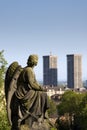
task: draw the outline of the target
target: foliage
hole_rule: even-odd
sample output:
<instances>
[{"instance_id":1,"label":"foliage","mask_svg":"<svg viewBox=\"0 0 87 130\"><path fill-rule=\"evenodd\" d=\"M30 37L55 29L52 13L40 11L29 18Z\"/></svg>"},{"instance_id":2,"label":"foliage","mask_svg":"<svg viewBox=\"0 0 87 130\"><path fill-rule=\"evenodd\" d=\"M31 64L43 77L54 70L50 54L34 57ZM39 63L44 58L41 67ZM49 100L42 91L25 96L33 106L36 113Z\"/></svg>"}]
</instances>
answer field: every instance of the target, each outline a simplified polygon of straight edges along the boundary
<instances>
[{"instance_id":1,"label":"foliage","mask_svg":"<svg viewBox=\"0 0 87 130\"><path fill-rule=\"evenodd\" d=\"M5 96L4 91L4 87L1 87L0 96L0 130L9 130L10 128L7 117L6 106Z\"/></svg>"},{"instance_id":2,"label":"foliage","mask_svg":"<svg viewBox=\"0 0 87 130\"><path fill-rule=\"evenodd\" d=\"M3 52L4 52L3 49L0 53L0 130L10 130L10 127L8 121L7 116L6 112L7 114L6 109L6 103L5 99L4 86L3 87L4 83L4 77L5 75L7 62L4 57Z\"/></svg>"},{"instance_id":3,"label":"foliage","mask_svg":"<svg viewBox=\"0 0 87 130\"><path fill-rule=\"evenodd\" d=\"M79 113L80 105L80 104L82 100L83 95L80 94L80 95L75 92L71 91L68 91L64 93L62 97L61 102L58 106L58 111L59 115L64 115L64 113L69 113L69 115L72 115L76 113Z\"/></svg>"},{"instance_id":4,"label":"foliage","mask_svg":"<svg viewBox=\"0 0 87 130\"><path fill-rule=\"evenodd\" d=\"M49 103L50 107L49 106L48 113L49 117L53 117L53 116L57 115L57 111L56 104L54 101L49 98L48 99Z\"/></svg>"},{"instance_id":5,"label":"foliage","mask_svg":"<svg viewBox=\"0 0 87 130\"><path fill-rule=\"evenodd\" d=\"M3 52L4 54L4 50L0 51L0 87L1 87L4 81L4 77L5 75L7 62L4 57Z\"/></svg>"},{"instance_id":6,"label":"foliage","mask_svg":"<svg viewBox=\"0 0 87 130\"><path fill-rule=\"evenodd\" d=\"M51 130L58 130L55 128L51 128Z\"/></svg>"},{"instance_id":7,"label":"foliage","mask_svg":"<svg viewBox=\"0 0 87 130\"><path fill-rule=\"evenodd\" d=\"M59 118L58 116L57 122L57 126L59 129L60 130L71 130L69 129L74 130L87 130L87 93L81 94L82 93L77 93L72 91L68 91L64 93L62 97L61 102L57 107Z\"/></svg>"},{"instance_id":8,"label":"foliage","mask_svg":"<svg viewBox=\"0 0 87 130\"><path fill-rule=\"evenodd\" d=\"M75 122L74 123L75 127L76 127L80 130L84 130L82 129L87 130L87 93L85 93L81 103L80 106L80 111L79 115L75 115Z\"/></svg>"},{"instance_id":9,"label":"foliage","mask_svg":"<svg viewBox=\"0 0 87 130\"><path fill-rule=\"evenodd\" d=\"M0 113L0 129L3 130L10 130L10 126L8 122L6 111L4 108Z\"/></svg>"}]
</instances>

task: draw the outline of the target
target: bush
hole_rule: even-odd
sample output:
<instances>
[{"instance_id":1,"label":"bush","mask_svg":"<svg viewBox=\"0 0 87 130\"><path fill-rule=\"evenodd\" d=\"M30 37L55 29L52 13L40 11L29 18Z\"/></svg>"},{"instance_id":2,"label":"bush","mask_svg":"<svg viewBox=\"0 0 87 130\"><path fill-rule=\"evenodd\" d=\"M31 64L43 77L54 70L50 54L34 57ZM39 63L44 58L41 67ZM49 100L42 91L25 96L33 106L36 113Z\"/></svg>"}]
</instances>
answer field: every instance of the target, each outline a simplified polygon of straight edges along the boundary
<instances>
[{"instance_id":1,"label":"bush","mask_svg":"<svg viewBox=\"0 0 87 130\"><path fill-rule=\"evenodd\" d=\"M1 111L0 114L0 130L10 130L10 126L8 122L6 111L5 109Z\"/></svg>"}]
</instances>

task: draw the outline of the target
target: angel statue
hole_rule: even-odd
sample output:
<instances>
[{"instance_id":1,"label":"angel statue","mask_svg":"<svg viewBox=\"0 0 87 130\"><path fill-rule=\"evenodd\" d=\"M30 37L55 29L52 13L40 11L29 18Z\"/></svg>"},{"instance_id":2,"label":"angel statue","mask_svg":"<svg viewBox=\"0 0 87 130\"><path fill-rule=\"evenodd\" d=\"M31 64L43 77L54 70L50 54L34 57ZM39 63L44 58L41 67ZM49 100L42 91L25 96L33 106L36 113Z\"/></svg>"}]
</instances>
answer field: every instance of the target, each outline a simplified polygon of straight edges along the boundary
<instances>
[{"instance_id":1,"label":"angel statue","mask_svg":"<svg viewBox=\"0 0 87 130\"><path fill-rule=\"evenodd\" d=\"M5 77L5 93L7 106L7 113L9 121L11 126L11 130L51 130L52 125L48 117L47 111L49 108L48 98L45 90L36 80L33 68L37 65L38 61L38 56L34 54L33 54L31 55L30 55L27 61L27 66L23 68L19 65L16 61L11 64L8 68Z\"/></svg>"}]
</instances>

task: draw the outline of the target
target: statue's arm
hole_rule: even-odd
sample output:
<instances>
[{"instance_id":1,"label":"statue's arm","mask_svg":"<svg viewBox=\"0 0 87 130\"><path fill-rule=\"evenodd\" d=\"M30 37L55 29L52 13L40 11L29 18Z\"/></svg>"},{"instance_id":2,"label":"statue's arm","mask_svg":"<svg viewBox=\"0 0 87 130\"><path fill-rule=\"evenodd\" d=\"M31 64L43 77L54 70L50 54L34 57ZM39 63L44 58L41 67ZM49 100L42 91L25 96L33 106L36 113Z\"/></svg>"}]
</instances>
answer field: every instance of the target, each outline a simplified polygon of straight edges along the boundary
<instances>
[{"instance_id":1,"label":"statue's arm","mask_svg":"<svg viewBox=\"0 0 87 130\"><path fill-rule=\"evenodd\" d=\"M35 80L34 74L32 70L33 69L28 69L27 72L26 76L27 74L26 78L27 76L27 81L30 87L35 90L42 91L43 91L43 89L41 85Z\"/></svg>"}]
</instances>

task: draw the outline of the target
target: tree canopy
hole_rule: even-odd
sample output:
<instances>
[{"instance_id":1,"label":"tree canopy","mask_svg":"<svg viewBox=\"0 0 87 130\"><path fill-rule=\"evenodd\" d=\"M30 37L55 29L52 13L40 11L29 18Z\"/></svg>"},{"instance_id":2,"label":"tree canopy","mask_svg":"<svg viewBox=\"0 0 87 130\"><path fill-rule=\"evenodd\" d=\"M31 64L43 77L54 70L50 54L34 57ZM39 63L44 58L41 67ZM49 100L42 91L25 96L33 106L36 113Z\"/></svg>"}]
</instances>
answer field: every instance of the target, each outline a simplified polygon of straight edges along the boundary
<instances>
[{"instance_id":1,"label":"tree canopy","mask_svg":"<svg viewBox=\"0 0 87 130\"><path fill-rule=\"evenodd\" d=\"M70 130L68 129L75 130L87 130L87 93L77 93L73 91L68 91L64 93L61 99L61 102L57 107L59 117L57 121L59 130Z\"/></svg>"},{"instance_id":2,"label":"tree canopy","mask_svg":"<svg viewBox=\"0 0 87 130\"><path fill-rule=\"evenodd\" d=\"M4 83L5 75L7 62L4 57L4 50L0 51L0 130L9 130L10 128L7 117L6 110L6 103L5 99L4 86L3 87Z\"/></svg>"},{"instance_id":3,"label":"tree canopy","mask_svg":"<svg viewBox=\"0 0 87 130\"><path fill-rule=\"evenodd\" d=\"M4 82L4 78L6 70L7 61L5 60L4 56L3 52L4 54L4 50L3 50L1 51L0 52L0 88L2 86Z\"/></svg>"}]
</instances>

